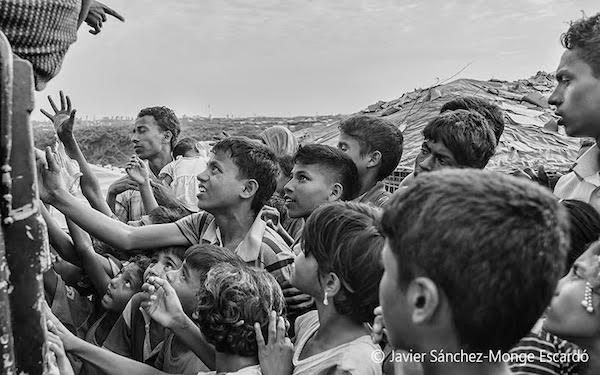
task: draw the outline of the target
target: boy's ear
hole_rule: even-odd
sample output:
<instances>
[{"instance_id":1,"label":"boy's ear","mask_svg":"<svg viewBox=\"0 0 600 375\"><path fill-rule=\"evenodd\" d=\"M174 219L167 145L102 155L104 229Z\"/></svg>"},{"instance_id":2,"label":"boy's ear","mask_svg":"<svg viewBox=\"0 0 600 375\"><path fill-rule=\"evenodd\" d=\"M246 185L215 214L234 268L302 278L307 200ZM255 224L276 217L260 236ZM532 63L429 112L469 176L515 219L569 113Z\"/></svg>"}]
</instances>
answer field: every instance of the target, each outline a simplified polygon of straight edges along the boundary
<instances>
[{"instance_id":1,"label":"boy's ear","mask_svg":"<svg viewBox=\"0 0 600 375\"><path fill-rule=\"evenodd\" d=\"M173 136L173 134L169 131L163 131L163 138L166 143L170 143Z\"/></svg>"},{"instance_id":2,"label":"boy's ear","mask_svg":"<svg viewBox=\"0 0 600 375\"><path fill-rule=\"evenodd\" d=\"M368 154L368 158L367 167L369 168L378 166L381 163L382 155L380 151L374 151Z\"/></svg>"},{"instance_id":3,"label":"boy's ear","mask_svg":"<svg viewBox=\"0 0 600 375\"><path fill-rule=\"evenodd\" d=\"M341 183L335 182L331 187L331 189L329 197L329 202L331 202L340 201L343 195L343 191L344 189Z\"/></svg>"},{"instance_id":4,"label":"boy's ear","mask_svg":"<svg viewBox=\"0 0 600 375\"><path fill-rule=\"evenodd\" d=\"M242 190L240 196L245 199L247 199L251 198L257 193L259 186L258 182L254 179L245 179L244 181L243 179Z\"/></svg>"},{"instance_id":5,"label":"boy's ear","mask_svg":"<svg viewBox=\"0 0 600 375\"><path fill-rule=\"evenodd\" d=\"M407 302L410 306L412 311L412 315L411 317L414 324L424 324L432 320L440 309L441 303L441 297L440 292L436 284L431 279L424 277L417 277L409 284L407 294Z\"/></svg>"}]
</instances>

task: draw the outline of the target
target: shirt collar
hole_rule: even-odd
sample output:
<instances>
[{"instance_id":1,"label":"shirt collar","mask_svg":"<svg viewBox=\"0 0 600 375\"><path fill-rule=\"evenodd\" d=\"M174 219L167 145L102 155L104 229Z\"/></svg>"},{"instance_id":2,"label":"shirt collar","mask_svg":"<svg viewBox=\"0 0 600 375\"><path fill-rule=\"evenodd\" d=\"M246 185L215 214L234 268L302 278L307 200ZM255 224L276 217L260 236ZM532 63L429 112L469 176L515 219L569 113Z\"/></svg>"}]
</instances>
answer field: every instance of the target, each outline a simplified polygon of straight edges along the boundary
<instances>
[{"instance_id":1,"label":"shirt collar","mask_svg":"<svg viewBox=\"0 0 600 375\"><path fill-rule=\"evenodd\" d=\"M373 187L366 192L364 193L356 199L356 201L361 203L366 202L375 194L380 191L380 190L385 189L383 181L378 181Z\"/></svg>"},{"instance_id":2,"label":"shirt collar","mask_svg":"<svg viewBox=\"0 0 600 375\"><path fill-rule=\"evenodd\" d=\"M573 172L577 174L581 178L585 181L600 187L600 176L598 172L600 171L600 149L596 143L595 145L585 152L581 157L577 159L573 168Z\"/></svg>"},{"instance_id":3,"label":"shirt collar","mask_svg":"<svg viewBox=\"0 0 600 375\"><path fill-rule=\"evenodd\" d=\"M240 244L235 248L235 253L239 256L246 262L252 262L258 259L264 233L266 229L266 224L258 215ZM213 219L202 236L201 241L215 245L222 246L222 239L220 231L216 224L216 221Z\"/></svg>"}]
</instances>

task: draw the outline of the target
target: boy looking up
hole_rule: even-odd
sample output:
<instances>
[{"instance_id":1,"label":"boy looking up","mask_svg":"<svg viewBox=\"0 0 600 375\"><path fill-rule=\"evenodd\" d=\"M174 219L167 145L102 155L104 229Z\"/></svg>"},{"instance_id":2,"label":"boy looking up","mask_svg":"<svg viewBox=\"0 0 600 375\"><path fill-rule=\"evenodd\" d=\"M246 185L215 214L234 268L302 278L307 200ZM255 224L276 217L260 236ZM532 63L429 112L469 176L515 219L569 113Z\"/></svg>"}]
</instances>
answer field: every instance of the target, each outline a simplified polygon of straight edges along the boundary
<instances>
[{"instance_id":1,"label":"boy looking up","mask_svg":"<svg viewBox=\"0 0 600 375\"><path fill-rule=\"evenodd\" d=\"M265 202L274 193L278 168L274 154L265 147L246 138L231 137L218 142L212 150L214 154L209 161L207 169L198 176L199 183L198 206L203 211L182 218L175 223L148 225L140 227L132 227L104 215L77 202L66 190L53 156L47 148L48 168L41 171L43 184L40 188L40 196L95 237L115 247L126 250L155 248L173 246L186 246L205 243L226 247L235 252L246 262L268 270L281 282L289 279L293 257L288 247L276 232L267 226L258 214Z\"/></svg>"},{"instance_id":2,"label":"boy looking up","mask_svg":"<svg viewBox=\"0 0 600 375\"><path fill-rule=\"evenodd\" d=\"M360 203L368 203L380 207L388 200L391 194L385 190L383 180L395 170L402 156L403 138L401 131L391 122L387 120L364 115L351 117L342 121L339 126L340 132L338 140L338 149L346 153L356 165L361 185L360 196L355 200Z\"/></svg>"}]
</instances>

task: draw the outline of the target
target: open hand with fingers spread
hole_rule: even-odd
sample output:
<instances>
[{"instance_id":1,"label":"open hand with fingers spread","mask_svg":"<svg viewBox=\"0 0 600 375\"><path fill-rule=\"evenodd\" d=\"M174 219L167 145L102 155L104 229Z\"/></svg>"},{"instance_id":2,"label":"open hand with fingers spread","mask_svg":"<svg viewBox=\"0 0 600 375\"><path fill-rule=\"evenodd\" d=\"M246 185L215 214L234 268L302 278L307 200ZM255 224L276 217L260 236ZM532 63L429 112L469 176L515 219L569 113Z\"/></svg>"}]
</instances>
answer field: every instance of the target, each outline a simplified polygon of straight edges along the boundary
<instances>
[{"instance_id":1,"label":"open hand with fingers spread","mask_svg":"<svg viewBox=\"0 0 600 375\"><path fill-rule=\"evenodd\" d=\"M62 143L66 143L73 138L73 128L76 114L76 110L72 108L70 97L63 94L63 91L60 91L60 108L59 110L50 95L48 97L48 101L54 112L54 115L42 109L39 110L51 121L52 121L58 136Z\"/></svg>"},{"instance_id":2,"label":"open hand with fingers spread","mask_svg":"<svg viewBox=\"0 0 600 375\"><path fill-rule=\"evenodd\" d=\"M104 22L107 22L108 19L107 15L112 16L122 22L125 22L125 18L116 11L104 4L98 1L92 0L88 13L85 20L86 24L92 28L89 31L90 33L95 35L101 32L102 27Z\"/></svg>"},{"instance_id":3,"label":"open hand with fingers spread","mask_svg":"<svg viewBox=\"0 0 600 375\"><path fill-rule=\"evenodd\" d=\"M186 319L181 303L175 291L168 281L154 276L150 276L142 288L146 295L146 300L141 303L141 307L151 316L151 318L161 325L167 328L171 328L178 324L182 324Z\"/></svg>"},{"instance_id":4,"label":"open hand with fingers spread","mask_svg":"<svg viewBox=\"0 0 600 375\"><path fill-rule=\"evenodd\" d=\"M258 349L258 353L261 370L263 375L281 375L292 374L293 368L292 360L293 352L293 345L290 339L286 334L287 329L286 320L281 316L278 317L275 311L272 311L269 317L268 335L266 343L259 323L255 323L254 327Z\"/></svg>"},{"instance_id":5,"label":"open hand with fingers spread","mask_svg":"<svg viewBox=\"0 0 600 375\"><path fill-rule=\"evenodd\" d=\"M126 167L126 171L131 180L140 185L147 183L149 183L149 173L146 164L136 155L132 155Z\"/></svg>"}]
</instances>

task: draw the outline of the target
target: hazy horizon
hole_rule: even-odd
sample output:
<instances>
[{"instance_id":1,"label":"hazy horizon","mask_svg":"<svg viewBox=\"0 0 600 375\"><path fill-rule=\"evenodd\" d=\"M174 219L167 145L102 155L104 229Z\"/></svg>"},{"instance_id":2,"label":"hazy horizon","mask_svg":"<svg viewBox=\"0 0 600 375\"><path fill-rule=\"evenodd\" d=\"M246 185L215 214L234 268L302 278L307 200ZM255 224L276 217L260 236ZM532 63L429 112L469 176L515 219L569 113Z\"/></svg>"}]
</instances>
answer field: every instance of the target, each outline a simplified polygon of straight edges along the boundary
<instances>
[{"instance_id":1,"label":"hazy horizon","mask_svg":"<svg viewBox=\"0 0 600 375\"><path fill-rule=\"evenodd\" d=\"M563 49L559 41L560 34L568 28L568 21L599 12L591 0L523 0L514 2L450 1L339 0L332 2L321 0L288 1L256 0L251 3L238 0L180 0L176 2L107 0L106 4L121 12L126 19L125 24L110 18L98 36L89 35L86 24L79 31L79 39L68 52L61 72L42 93L37 93L33 119L40 120L39 107L48 108L45 95L56 96L61 89L71 96L79 117L134 116L140 108L152 105L168 105L180 116L246 117L261 116L288 117L302 115L354 113L379 100L392 100L407 91L432 85L453 75L467 66L456 78L471 78L485 80L492 78L511 80L530 77L540 70L554 72Z\"/></svg>"}]
</instances>

